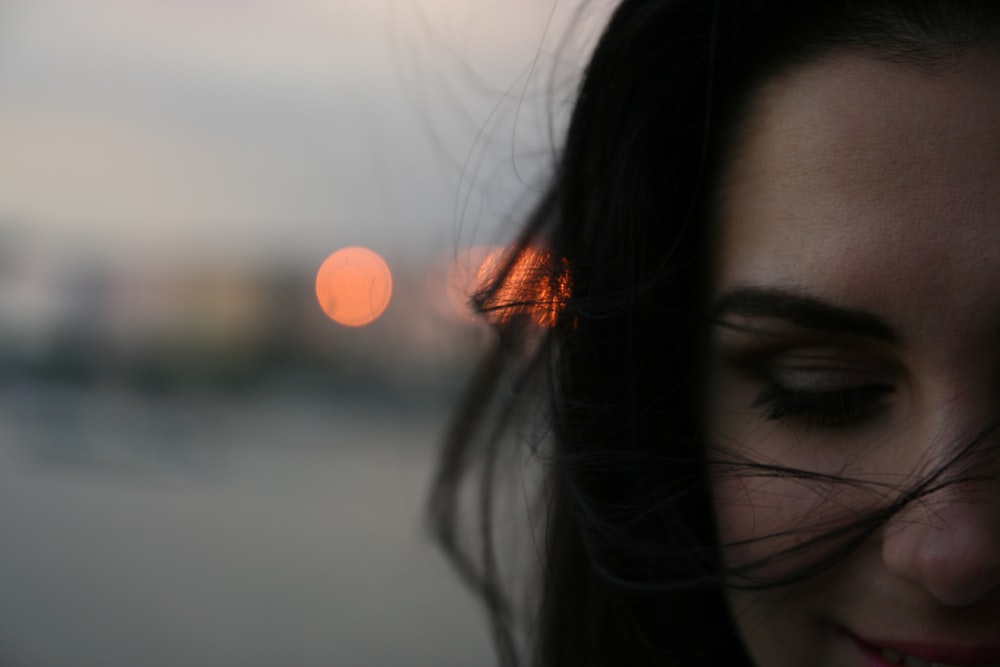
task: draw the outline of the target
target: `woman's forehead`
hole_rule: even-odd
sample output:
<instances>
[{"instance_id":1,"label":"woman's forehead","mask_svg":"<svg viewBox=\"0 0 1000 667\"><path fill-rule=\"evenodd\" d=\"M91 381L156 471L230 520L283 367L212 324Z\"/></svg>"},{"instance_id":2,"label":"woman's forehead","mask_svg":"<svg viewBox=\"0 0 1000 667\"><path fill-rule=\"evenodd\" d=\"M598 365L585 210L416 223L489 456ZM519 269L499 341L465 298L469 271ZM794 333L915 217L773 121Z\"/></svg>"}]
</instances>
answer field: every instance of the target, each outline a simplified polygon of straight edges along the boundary
<instances>
[{"instance_id":1,"label":"woman's forehead","mask_svg":"<svg viewBox=\"0 0 1000 667\"><path fill-rule=\"evenodd\" d=\"M940 304L941 314L957 308L981 308L1000 275L1000 131L1000 59L986 53L968 52L935 72L879 60L860 52L840 52L793 72L764 87L756 99L722 188L718 229L715 286L717 291L748 285L774 286L802 291L848 305L877 310L899 306L901 293L922 293L924 309Z\"/></svg>"}]
</instances>

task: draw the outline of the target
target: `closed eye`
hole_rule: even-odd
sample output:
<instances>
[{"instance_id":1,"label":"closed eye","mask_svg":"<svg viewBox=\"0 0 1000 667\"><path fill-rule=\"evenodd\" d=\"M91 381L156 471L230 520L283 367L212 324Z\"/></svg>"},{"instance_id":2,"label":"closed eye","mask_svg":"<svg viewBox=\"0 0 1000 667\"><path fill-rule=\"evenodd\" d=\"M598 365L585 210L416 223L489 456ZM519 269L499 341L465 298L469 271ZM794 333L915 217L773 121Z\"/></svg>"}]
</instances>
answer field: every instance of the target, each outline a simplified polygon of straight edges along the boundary
<instances>
[{"instance_id":1,"label":"closed eye","mask_svg":"<svg viewBox=\"0 0 1000 667\"><path fill-rule=\"evenodd\" d=\"M752 408L763 409L763 416L769 420L799 419L811 426L834 429L846 427L860 422L878 412L883 405L885 397L895 389L891 384L868 384L830 390L815 391L790 388L772 381L753 401Z\"/></svg>"}]
</instances>

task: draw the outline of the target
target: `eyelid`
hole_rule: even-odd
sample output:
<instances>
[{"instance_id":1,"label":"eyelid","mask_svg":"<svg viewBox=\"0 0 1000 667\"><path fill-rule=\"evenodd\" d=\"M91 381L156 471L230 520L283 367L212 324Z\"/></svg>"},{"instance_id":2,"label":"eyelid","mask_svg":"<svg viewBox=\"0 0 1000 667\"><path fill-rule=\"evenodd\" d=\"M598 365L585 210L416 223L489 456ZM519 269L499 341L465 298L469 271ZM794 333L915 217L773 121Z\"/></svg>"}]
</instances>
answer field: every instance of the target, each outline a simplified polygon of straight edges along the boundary
<instances>
[{"instance_id":1,"label":"eyelid","mask_svg":"<svg viewBox=\"0 0 1000 667\"><path fill-rule=\"evenodd\" d=\"M779 356L765 362L755 370L765 380L791 390L813 393L831 392L869 385L883 385L892 384L895 380L895 374L884 368L873 368L869 359L850 358L804 357L797 355L786 357Z\"/></svg>"},{"instance_id":2,"label":"eyelid","mask_svg":"<svg viewBox=\"0 0 1000 667\"><path fill-rule=\"evenodd\" d=\"M833 391L854 386L873 384L898 384L901 373L900 368L891 358L870 350L853 346L821 345L822 346L770 345L727 345L720 351L726 363L740 372L756 380L780 384L786 387L809 392Z\"/></svg>"}]
</instances>

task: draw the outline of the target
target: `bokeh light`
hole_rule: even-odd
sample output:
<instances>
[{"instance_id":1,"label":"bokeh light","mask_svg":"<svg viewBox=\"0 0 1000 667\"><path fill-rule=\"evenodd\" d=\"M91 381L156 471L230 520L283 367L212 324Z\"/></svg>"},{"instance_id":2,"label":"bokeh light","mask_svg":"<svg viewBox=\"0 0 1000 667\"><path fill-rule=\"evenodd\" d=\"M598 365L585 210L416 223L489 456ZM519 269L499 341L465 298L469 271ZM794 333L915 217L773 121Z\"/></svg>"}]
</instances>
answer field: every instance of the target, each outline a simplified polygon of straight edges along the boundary
<instances>
[{"instance_id":1,"label":"bokeh light","mask_svg":"<svg viewBox=\"0 0 1000 667\"><path fill-rule=\"evenodd\" d=\"M348 247L339 250L330 255L319 268L316 279L316 294L320 307L329 318L342 325L356 327L367 325L375 320L384 312L390 301L392 290L392 277L388 266L381 256L371 250L361 247Z\"/></svg>"}]
</instances>

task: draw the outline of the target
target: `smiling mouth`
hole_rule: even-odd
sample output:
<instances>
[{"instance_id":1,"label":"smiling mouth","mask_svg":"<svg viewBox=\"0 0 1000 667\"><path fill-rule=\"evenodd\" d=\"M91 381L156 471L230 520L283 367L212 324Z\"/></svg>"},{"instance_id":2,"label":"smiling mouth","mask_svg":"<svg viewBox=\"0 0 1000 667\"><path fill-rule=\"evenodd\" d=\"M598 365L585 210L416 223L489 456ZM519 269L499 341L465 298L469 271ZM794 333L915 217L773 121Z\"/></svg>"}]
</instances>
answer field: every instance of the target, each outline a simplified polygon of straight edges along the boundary
<instances>
[{"instance_id":1,"label":"smiling mouth","mask_svg":"<svg viewBox=\"0 0 1000 667\"><path fill-rule=\"evenodd\" d=\"M927 645L920 643L898 642L862 639L851 633L847 633L853 640L859 649L880 665L903 665L907 667L1000 667L1000 646L981 646L977 647L961 646Z\"/></svg>"},{"instance_id":2,"label":"smiling mouth","mask_svg":"<svg viewBox=\"0 0 1000 667\"><path fill-rule=\"evenodd\" d=\"M956 663L932 662L886 648L872 647L878 650L885 659L894 664L905 665L909 667L972 667L969 663L960 664ZM975 667L1000 667L1000 663L987 664L979 663Z\"/></svg>"}]
</instances>

